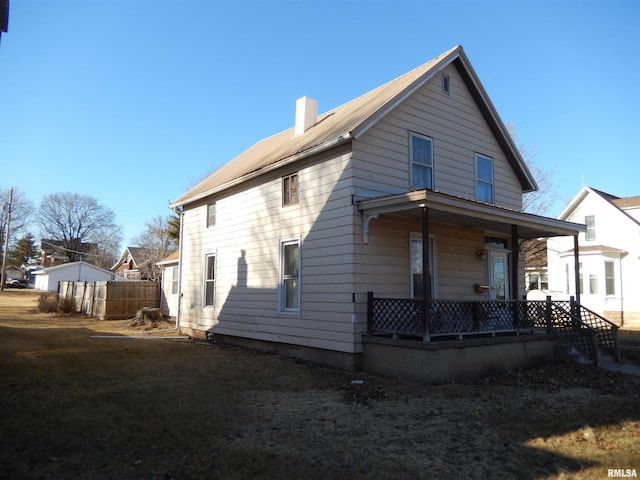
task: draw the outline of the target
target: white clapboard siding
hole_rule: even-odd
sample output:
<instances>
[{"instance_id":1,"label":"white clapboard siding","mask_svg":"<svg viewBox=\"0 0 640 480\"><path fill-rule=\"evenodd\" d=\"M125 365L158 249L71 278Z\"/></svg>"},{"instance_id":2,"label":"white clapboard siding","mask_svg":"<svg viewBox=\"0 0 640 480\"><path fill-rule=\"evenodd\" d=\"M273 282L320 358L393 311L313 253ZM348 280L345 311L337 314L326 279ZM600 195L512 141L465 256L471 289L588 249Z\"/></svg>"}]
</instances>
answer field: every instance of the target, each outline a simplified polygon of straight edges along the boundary
<instances>
[{"instance_id":1,"label":"white clapboard siding","mask_svg":"<svg viewBox=\"0 0 640 480\"><path fill-rule=\"evenodd\" d=\"M217 333L353 352L354 347L352 319L353 309L353 210L350 179L343 177L350 156L342 154L336 158L308 164L297 170L299 182L299 204L282 207L281 177L284 172L279 172L268 181L215 199L217 217L215 226L206 229L206 204L185 210L184 250L191 253L184 256L183 292L185 297L183 303L197 305L192 315L186 315L189 327L201 329L203 324ZM299 238L301 243L301 308L299 314L278 313L278 280L280 239ZM202 308L204 255L208 252L217 253L215 308ZM246 262L246 279L238 276L240 261Z\"/></svg>"},{"instance_id":2,"label":"white clapboard siding","mask_svg":"<svg viewBox=\"0 0 640 480\"><path fill-rule=\"evenodd\" d=\"M354 192L359 198L376 196L387 193L396 193L410 189L409 136L410 132L432 137L434 145L434 188L443 192L468 198L475 199L475 153L486 155L494 159L495 200L497 205L515 209L521 209L522 188L503 152L470 94L454 68L449 68L446 72L452 80L452 95L446 95L441 92L439 77L433 79L412 96L387 115L354 144L354 162L357 166L354 175Z\"/></svg>"}]
</instances>

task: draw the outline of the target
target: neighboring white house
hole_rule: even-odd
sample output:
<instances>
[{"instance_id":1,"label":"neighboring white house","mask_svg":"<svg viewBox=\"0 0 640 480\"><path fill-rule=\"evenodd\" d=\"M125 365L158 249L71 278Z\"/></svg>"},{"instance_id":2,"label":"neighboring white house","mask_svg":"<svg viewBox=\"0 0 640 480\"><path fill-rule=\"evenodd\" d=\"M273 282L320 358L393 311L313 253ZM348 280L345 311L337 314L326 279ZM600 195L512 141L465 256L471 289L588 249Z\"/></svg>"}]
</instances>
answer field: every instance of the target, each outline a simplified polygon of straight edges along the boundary
<instances>
[{"instance_id":1,"label":"neighboring white house","mask_svg":"<svg viewBox=\"0 0 640 480\"><path fill-rule=\"evenodd\" d=\"M48 291L57 291L59 281L80 281L89 282L114 280L115 274L112 272L92 265L83 261L78 261L47 268L33 272L33 276L35 276L35 288L39 290Z\"/></svg>"},{"instance_id":2,"label":"neighboring white house","mask_svg":"<svg viewBox=\"0 0 640 480\"><path fill-rule=\"evenodd\" d=\"M287 353L340 366L356 366L363 351L363 335L368 332L368 291L379 298L444 299L456 301L521 299L524 294L524 266L519 250L520 240L578 233L584 226L522 212L522 195L538 187L460 45L417 68L331 111L318 115L316 102L304 96L297 104L294 127L260 141L173 202L172 207L182 210L181 232L179 330L192 335L216 334L265 343Z\"/></svg>"},{"instance_id":3,"label":"neighboring white house","mask_svg":"<svg viewBox=\"0 0 640 480\"><path fill-rule=\"evenodd\" d=\"M579 252L579 268L578 281L582 305L616 323L628 327L640 327L640 242L640 196L622 198L585 186L578 193L559 216L561 220L585 223L588 230L578 236ZM558 299L576 295L575 271L573 265L573 239L558 237L547 241L548 253L549 285L553 297Z\"/></svg>"},{"instance_id":4,"label":"neighboring white house","mask_svg":"<svg viewBox=\"0 0 640 480\"><path fill-rule=\"evenodd\" d=\"M161 281L161 307L163 315L173 317L177 317L178 305L179 265L179 252L175 251L156 264L162 268Z\"/></svg>"}]
</instances>

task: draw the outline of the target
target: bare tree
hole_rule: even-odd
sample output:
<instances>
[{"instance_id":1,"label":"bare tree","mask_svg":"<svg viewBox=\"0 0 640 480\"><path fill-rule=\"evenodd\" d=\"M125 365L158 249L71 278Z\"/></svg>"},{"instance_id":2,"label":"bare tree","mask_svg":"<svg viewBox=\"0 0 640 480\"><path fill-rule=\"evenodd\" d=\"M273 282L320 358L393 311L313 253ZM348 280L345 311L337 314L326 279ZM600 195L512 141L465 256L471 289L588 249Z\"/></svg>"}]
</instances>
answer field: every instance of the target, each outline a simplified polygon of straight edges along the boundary
<instances>
[{"instance_id":1,"label":"bare tree","mask_svg":"<svg viewBox=\"0 0 640 480\"><path fill-rule=\"evenodd\" d=\"M141 265L139 268L144 276L150 280L159 281L161 274L161 268L155 264L162 260L177 249L177 240L172 233L174 230L173 217L165 218L159 216L154 218L145 225L145 230L136 238L134 243L141 249L140 260Z\"/></svg>"},{"instance_id":2,"label":"bare tree","mask_svg":"<svg viewBox=\"0 0 640 480\"><path fill-rule=\"evenodd\" d=\"M14 244L21 236L25 234L33 219L32 213L34 209L32 202L25 198L19 189L14 188L11 201L11 216L9 234L9 245ZM7 213L9 206L9 190L0 192L0 258L2 258L7 221Z\"/></svg>"},{"instance_id":3,"label":"bare tree","mask_svg":"<svg viewBox=\"0 0 640 480\"><path fill-rule=\"evenodd\" d=\"M545 170L535 160L536 150L519 143L518 149L538 185L538 191L523 194L523 211L538 215L548 215L552 207L557 201L559 197L557 187L554 182L554 169ZM522 251L526 267L530 271L542 273L546 272L547 260L547 244L546 239L530 239L522 242ZM511 123L506 128L517 145L517 137L515 125Z\"/></svg>"},{"instance_id":4,"label":"bare tree","mask_svg":"<svg viewBox=\"0 0 640 480\"><path fill-rule=\"evenodd\" d=\"M527 166L538 184L538 191L523 194L523 211L539 215L547 215L552 207L557 201L559 197L556 184L554 182L554 169L546 170L539 165L535 158L537 153L535 149L517 143L517 134L515 125L509 122L506 126L509 133L517 147Z\"/></svg>"},{"instance_id":5,"label":"bare tree","mask_svg":"<svg viewBox=\"0 0 640 480\"><path fill-rule=\"evenodd\" d=\"M106 252L114 257L121 240L121 229L115 222L115 214L108 208L98 204L97 200L89 196L70 193L56 193L44 196L40 208L40 223L43 235L54 241L60 242L65 254L73 261L84 260L94 264L101 264L99 260Z\"/></svg>"}]
</instances>

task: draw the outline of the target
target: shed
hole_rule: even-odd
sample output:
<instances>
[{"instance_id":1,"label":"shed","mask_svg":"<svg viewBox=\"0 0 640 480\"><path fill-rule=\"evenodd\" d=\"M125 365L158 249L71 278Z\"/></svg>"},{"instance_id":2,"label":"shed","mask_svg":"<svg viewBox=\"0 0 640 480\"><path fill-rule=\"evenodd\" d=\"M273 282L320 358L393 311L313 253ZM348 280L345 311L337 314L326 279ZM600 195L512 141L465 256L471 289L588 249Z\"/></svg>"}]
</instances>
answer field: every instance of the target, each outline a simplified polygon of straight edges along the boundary
<instances>
[{"instance_id":1,"label":"shed","mask_svg":"<svg viewBox=\"0 0 640 480\"><path fill-rule=\"evenodd\" d=\"M98 267L83 261L78 261L44 269L33 273L36 278L35 285L36 289L44 291L57 291L59 281L81 281L88 282L113 280L116 275L112 272Z\"/></svg>"}]
</instances>

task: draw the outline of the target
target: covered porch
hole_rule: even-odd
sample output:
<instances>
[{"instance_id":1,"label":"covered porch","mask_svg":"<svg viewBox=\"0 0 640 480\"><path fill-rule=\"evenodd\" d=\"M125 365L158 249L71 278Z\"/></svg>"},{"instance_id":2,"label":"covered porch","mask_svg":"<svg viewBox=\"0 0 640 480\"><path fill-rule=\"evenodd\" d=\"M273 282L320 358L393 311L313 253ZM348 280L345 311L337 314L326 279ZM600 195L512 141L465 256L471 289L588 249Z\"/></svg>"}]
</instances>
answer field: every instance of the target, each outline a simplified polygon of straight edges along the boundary
<instances>
[{"instance_id":1,"label":"covered porch","mask_svg":"<svg viewBox=\"0 0 640 480\"><path fill-rule=\"evenodd\" d=\"M530 239L558 236L572 236L575 242L573 269L578 272L579 264L577 242L579 234L586 226L473 201L431 190L419 190L357 202L363 221L363 242L370 242L371 229L375 222L392 219L400 225L403 221L419 227L420 254L410 253L413 263L417 258L422 265L411 267L409 295L401 297L384 292L369 291L367 302L367 333L363 339L363 356L366 367L367 351L374 345L414 345L418 341L424 351L445 347L453 340L455 348L479 342L484 345L492 344L501 336L499 343L514 341L529 344L535 337L537 344L544 336L545 352L541 357L549 357L549 346L561 339L578 346L582 353L597 363L598 352L602 350L597 341L604 339L601 328L609 332L603 346L615 356L614 339L616 326L581 307L579 296L570 302L525 301L524 264L521 252L522 241ZM440 243L459 243L464 254L455 253L451 245L442 245L443 254L434 245L437 239ZM460 239L466 236L475 238L473 245ZM447 238L436 238L441 231L449 231ZM446 259L454 256L458 257L456 265ZM464 288L454 288L457 283ZM485 240L478 245L478 238ZM445 285L445 276L450 285Z\"/></svg>"}]
</instances>

